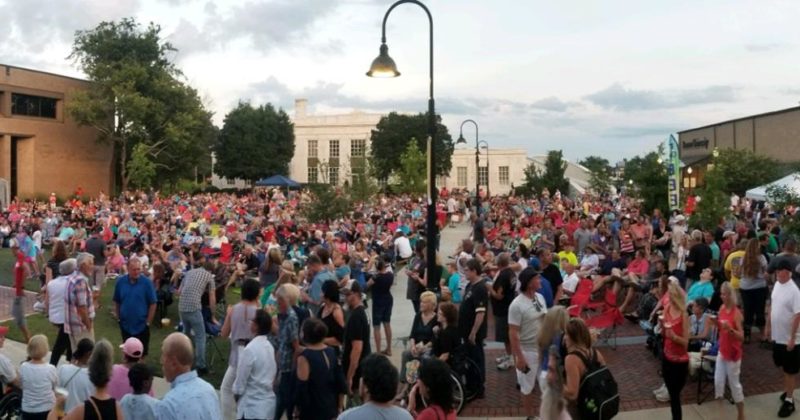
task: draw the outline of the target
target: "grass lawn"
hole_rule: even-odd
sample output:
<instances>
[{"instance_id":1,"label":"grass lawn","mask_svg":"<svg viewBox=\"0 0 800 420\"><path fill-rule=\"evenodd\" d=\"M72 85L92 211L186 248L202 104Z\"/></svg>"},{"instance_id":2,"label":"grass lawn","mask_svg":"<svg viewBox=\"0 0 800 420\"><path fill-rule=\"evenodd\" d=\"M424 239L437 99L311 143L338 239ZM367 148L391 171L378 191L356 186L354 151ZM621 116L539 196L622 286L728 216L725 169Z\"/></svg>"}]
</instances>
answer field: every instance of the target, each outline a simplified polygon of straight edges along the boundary
<instances>
[{"instance_id":1,"label":"grass lawn","mask_svg":"<svg viewBox=\"0 0 800 420\"><path fill-rule=\"evenodd\" d=\"M117 348L122 342L118 324L111 315L113 293L115 281L109 280L102 292L101 297L102 308L98 309L95 320L95 339L107 338ZM173 331L179 320L177 296L175 300L168 308L168 316L172 321L172 327L162 328L158 326L151 326L151 337L147 362L155 371L157 376L162 376L160 363L161 349L161 344L168 334ZM219 388L226 369L229 349L229 343L227 339L217 338L215 340L224 358L215 357L213 366L209 366L211 372L205 377L215 388ZM51 347L56 339L57 329L47 319L43 314L37 313L27 317L29 331L33 334L47 334ZM9 249L0 249L0 285L12 286L14 259ZM23 342L22 334L10 320L5 325L9 327L8 339ZM239 294L230 290L227 297L228 303L236 303L239 299ZM29 279L26 285L26 289L36 291L39 283ZM214 347L207 345L206 350L207 358L211 356ZM115 350L115 357L119 362L122 358L121 350Z\"/></svg>"}]
</instances>

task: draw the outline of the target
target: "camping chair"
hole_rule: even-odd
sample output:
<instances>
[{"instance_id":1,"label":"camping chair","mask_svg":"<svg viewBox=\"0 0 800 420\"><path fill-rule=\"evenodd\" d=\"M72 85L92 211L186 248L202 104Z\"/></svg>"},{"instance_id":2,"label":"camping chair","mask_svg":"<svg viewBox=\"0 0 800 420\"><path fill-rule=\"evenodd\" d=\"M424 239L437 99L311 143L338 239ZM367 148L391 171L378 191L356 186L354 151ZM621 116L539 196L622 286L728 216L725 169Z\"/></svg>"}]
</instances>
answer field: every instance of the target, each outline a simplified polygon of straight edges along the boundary
<instances>
[{"instance_id":1,"label":"camping chair","mask_svg":"<svg viewBox=\"0 0 800 420\"><path fill-rule=\"evenodd\" d=\"M233 261L233 253L234 255L233 245L229 243L222 243L220 249L220 263L227 265L231 264Z\"/></svg>"},{"instance_id":2,"label":"camping chair","mask_svg":"<svg viewBox=\"0 0 800 420\"><path fill-rule=\"evenodd\" d=\"M591 300L591 288L588 293L590 300L581 302L579 301L586 298L586 289L590 286L591 281L585 283L583 279L578 286L581 292L578 301L569 308L570 315L582 318L590 329L599 330L598 341L611 346L615 351L617 346L617 327L624 322L624 318L620 312L617 300L617 295L612 285L605 286L602 300ZM573 302L578 293L578 289L576 289L576 293L573 297ZM611 341L613 338L613 345Z\"/></svg>"}]
</instances>

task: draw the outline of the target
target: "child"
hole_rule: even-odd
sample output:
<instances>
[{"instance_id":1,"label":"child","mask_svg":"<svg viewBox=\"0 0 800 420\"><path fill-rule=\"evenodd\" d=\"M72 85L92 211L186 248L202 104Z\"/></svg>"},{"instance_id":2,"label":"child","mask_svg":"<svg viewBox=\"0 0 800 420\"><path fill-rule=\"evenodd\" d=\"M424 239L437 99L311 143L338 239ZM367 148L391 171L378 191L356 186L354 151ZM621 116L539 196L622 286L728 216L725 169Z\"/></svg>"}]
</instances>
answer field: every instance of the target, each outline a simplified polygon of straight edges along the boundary
<instances>
[{"instance_id":1,"label":"child","mask_svg":"<svg viewBox=\"0 0 800 420\"><path fill-rule=\"evenodd\" d=\"M151 368L147 365L143 363L138 363L131 368L128 373L130 384L133 390L133 394L127 394L120 400L120 405L125 419L130 420L155 420L154 410L158 400L149 394L151 389L153 376Z\"/></svg>"},{"instance_id":2,"label":"child","mask_svg":"<svg viewBox=\"0 0 800 420\"><path fill-rule=\"evenodd\" d=\"M452 303L457 304L461 304L461 275L458 273L455 261L448 263L448 271L449 275L448 282L447 286L450 291Z\"/></svg>"}]
</instances>

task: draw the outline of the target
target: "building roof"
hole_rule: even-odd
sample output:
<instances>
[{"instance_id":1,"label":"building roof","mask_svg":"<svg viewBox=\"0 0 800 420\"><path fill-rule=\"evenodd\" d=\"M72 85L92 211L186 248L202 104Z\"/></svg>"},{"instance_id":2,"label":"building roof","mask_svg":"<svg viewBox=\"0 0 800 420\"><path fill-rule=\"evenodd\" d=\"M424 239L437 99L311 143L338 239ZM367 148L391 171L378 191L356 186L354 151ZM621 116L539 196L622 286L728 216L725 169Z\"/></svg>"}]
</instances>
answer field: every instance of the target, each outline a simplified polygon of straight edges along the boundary
<instances>
[{"instance_id":1,"label":"building roof","mask_svg":"<svg viewBox=\"0 0 800 420\"><path fill-rule=\"evenodd\" d=\"M749 116L737 118L716 123L707 125L676 132L680 134L688 132L712 127L735 122L751 119L768 116L790 112L796 111L800 110L800 106L796 106L794 107L788 108Z\"/></svg>"},{"instance_id":2,"label":"building roof","mask_svg":"<svg viewBox=\"0 0 800 420\"><path fill-rule=\"evenodd\" d=\"M12 68L15 69L42 74L55 77L74 80L87 83L92 83L89 80L70 76L63 75L55 73L34 69L23 67L7 64L0 63L0 67Z\"/></svg>"}]
</instances>

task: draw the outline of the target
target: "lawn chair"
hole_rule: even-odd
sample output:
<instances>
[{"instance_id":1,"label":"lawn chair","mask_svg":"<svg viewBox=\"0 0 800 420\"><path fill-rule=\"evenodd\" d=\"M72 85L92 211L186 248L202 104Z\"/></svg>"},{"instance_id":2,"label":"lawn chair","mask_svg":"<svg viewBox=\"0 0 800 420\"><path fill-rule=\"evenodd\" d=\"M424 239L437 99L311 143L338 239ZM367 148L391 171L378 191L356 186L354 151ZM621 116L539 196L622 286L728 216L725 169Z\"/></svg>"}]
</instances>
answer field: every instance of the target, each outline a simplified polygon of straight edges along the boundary
<instances>
[{"instance_id":1,"label":"lawn chair","mask_svg":"<svg viewBox=\"0 0 800 420\"><path fill-rule=\"evenodd\" d=\"M597 339L599 343L603 343L611 346L615 351L617 346L617 327L622 324L624 320L617 301L617 295L612 285L608 285L601 289L603 298L599 300L593 300L591 289L593 285L591 280L585 279L580 282L572 301L572 305L568 310L569 314L574 317L581 317L589 328L598 331Z\"/></svg>"},{"instance_id":2,"label":"lawn chair","mask_svg":"<svg viewBox=\"0 0 800 420\"><path fill-rule=\"evenodd\" d=\"M697 404L700 405L715 393L714 382L714 378L716 365L716 361L718 356L718 331L715 326L710 333L710 348L701 350L700 355L700 365L697 372ZM732 404L735 404L729 388L727 382L723 397Z\"/></svg>"}]
</instances>

